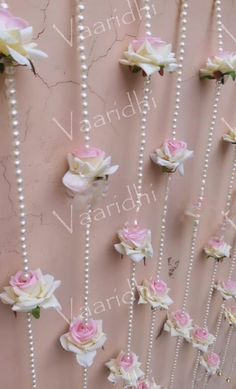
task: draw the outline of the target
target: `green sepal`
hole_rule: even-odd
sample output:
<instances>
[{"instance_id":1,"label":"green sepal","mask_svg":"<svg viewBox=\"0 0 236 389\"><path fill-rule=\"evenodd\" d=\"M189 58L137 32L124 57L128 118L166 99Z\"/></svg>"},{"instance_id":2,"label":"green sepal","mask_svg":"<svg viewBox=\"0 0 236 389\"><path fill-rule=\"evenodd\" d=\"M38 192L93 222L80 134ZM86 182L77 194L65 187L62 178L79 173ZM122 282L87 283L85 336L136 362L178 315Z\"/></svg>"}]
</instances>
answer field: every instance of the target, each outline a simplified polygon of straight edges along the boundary
<instances>
[{"instance_id":1,"label":"green sepal","mask_svg":"<svg viewBox=\"0 0 236 389\"><path fill-rule=\"evenodd\" d=\"M40 308L38 305L36 308L31 311L32 316L36 319L39 319L40 317L40 312L41 314L40 309Z\"/></svg>"},{"instance_id":2,"label":"green sepal","mask_svg":"<svg viewBox=\"0 0 236 389\"><path fill-rule=\"evenodd\" d=\"M132 66L131 69L132 73L138 73L141 69L141 68L135 65L136 66Z\"/></svg>"}]
</instances>

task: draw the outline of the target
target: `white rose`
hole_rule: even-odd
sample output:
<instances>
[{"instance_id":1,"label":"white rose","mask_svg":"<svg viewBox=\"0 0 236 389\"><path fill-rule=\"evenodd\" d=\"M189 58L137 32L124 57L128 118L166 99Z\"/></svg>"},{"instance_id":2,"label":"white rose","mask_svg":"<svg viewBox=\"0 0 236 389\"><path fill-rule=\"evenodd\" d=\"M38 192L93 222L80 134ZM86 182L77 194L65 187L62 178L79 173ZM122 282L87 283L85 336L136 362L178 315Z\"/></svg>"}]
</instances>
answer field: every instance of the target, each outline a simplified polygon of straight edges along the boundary
<instances>
[{"instance_id":1,"label":"white rose","mask_svg":"<svg viewBox=\"0 0 236 389\"><path fill-rule=\"evenodd\" d=\"M121 64L130 66L134 72L139 71L141 68L145 74L145 75L149 76L158 71L162 76L164 73L164 71L170 72L174 72L177 68L176 59L174 53L170 50L172 50L171 44L167 44L158 38L151 37L147 37L144 39L135 40L129 44L128 50L124 52L125 59L121 59L120 62Z\"/></svg>"},{"instance_id":2,"label":"white rose","mask_svg":"<svg viewBox=\"0 0 236 389\"><path fill-rule=\"evenodd\" d=\"M63 179L63 183L68 189L74 193L77 193L81 195L88 195L91 191L95 191L98 187L103 186L99 183L106 181L108 177L116 172L118 168L118 165L111 166L111 157L106 157L104 151L93 147L89 147L91 148L78 149L73 152L68 154L69 171L64 175Z\"/></svg>"},{"instance_id":3,"label":"white rose","mask_svg":"<svg viewBox=\"0 0 236 389\"><path fill-rule=\"evenodd\" d=\"M94 320L90 319L86 325L82 317L78 317L70 324L69 332L65 334L60 337L60 341L62 346L65 350L76 354L77 361L81 366L86 367L90 367L93 363L98 349L101 349L106 341L106 336L102 330L102 320Z\"/></svg>"},{"instance_id":4,"label":"white rose","mask_svg":"<svg viewBox=\"0 0 236 389\"><path fill-rule=\"evenodd\" d=\"M201 355L200 363L207 371L208 373L212 375L216 374L217 370L219 369L220 363L220 359L219 355L213 352L207 352L209 353L205 353L202 357Z\"/></svg>"},{"instance_id":5,"label":"white rose","mask_svg":"<svg viewBox=\"0 0 236 389\"><path fill-rule=\"evenodd\" d=\"M150 157L153 162L163 167L163 170L168 172L173 173L178 170L182 176L184 173L184 162L188 159L193 156L193 151L187 149L187 145L184 141L172 140L170 139L165 141L162 147L151 153Z\"/></svg>"},{"instance_id":6,"label":"white rose","mask_svg":"<svg viewBox=\"0 0 236 389\"><path fill-rule=\"evenodd\" d=\"M227 280L225 281L220 281L216 283L215 288L215 289L221 293L222 297L226 300L228 300L232 298L236 298L236 281L232 280Z\"/></svg>"},{"instance_id":7,"label":"white rose","mask_svg":"<svg viewBox=\"0 0 236 389\"><path fill-rule=\"evenodd\" d=\"M231 129L233 130L229 130L227 134L225 134L222 136L223 140L229 143L236 144L236 129Z\"/></svg>"},{"instance_id":8,"label":"white rose","mask_svg":"<svg viewBox=\"0 0 236 389\"><path fill-rule=\"evenodd\" d=\"M173 301L168 295L169 289L164 281L156 279L157 278L153 278L149 280L145 279L142 283L141 285L137 285L137 289L139 294L139 299L138 303L141 304L145 304L149 303L153 309L168 309L168 308L173 302Z\"/></svg>"},{"instance_id":9,"label":"white rose","mask_svg":"<svg viewBox=\"0 0 236 389\"><path fill-rule=\"evenodd\" d=\"M61 309L60 305L58 301L54 295L54 291L60 286L61 282L59 281L55 281L53 276L49 275L50 274L43 275L40 269L35 271L31 271L27 273L20 271L10 278L10 286L4 287L4 292L0 294L0 298L3 303L12 305L12 310L18 312L31 312L38 308L43 308L45 309L50 308Z\"/></svg>"},{"instance_id":10,"label":"white rose","mask_svg":"<svg viewBox=\"0 0 236 389\"><path fill-rule=\"evenodd\" d=\"M234 53L223 52L211 58L208 58L207 62L206 67L201 69L200 72L200 77L202 78L215 79L224 83L226 76L230 75L231 76L233 80L235 80L236 72L236 54Z\"/></svg>"},{"instance_id":11,"label":"white rose","mask_svg":"<svg viewBox=\"0 0 236 389\"><path fill-rule=\"evenodd\" d=\"M145 228L141 228L140 226L135 225L129 226L127 225L122 229L118 231L118 236L120 240L120 243L114 245L115 249L122 255L126 255L130 257L133 261L137 263L145 259L153 256L153 251L151 243L151 231Z\"/></svg>"},{"instance_id":12,"label":"white rose","mask_svg":"<svg viewBox=\"0 0 236 389\"><path fill-rule=\"evenodd\" d=\"M30 68L32 68L31 60L43 58L47 58L47 55L43 52L37 49L36 50L37 44L32 42L33 34L33 28L24 20L18 17L15 17L7 10L0 9L0 49L1 59L6 61L6 63L11 59L13 63L17 63L21 65L25 65Z\"/></svg>"},{"instance_id":13,"label":"white rose","mask_svg":"<svg viewBox=\"0 0 236 389\"><path fill-rule=\"evenodd\" d=\"M170 332L171 336L180 336L187 340L188 342L190 339L190 332L192 329L192 320L187 312L181 311L182 310L178 310L176 311L168 314L168 318L166 322L165 321L164 329L165 331Z\"/></svg>"},{"instance_id":14,"label":"white rose","mask_svg":"<svg viewBox=\"0 0 236 389\"><path fill-rule=\"evenodd\" d=\"M205 252L208 257L211 257L219 261L223 260L223 258L229 258L230 256L231 246L221 239L217 237L215 237L210 239L204 249Z\"/></svg>"},{"instance_id":15,"label":"white rose","mask_svg":"<svg viewBox=\"0 0 236 389\"><path fill-rule=\"evenodd\" d=\"M110 372L108 379L111 383L116 384L122 381L125 384L136 387L139 379L144 376L143 372L140 368L141 364L138 360L137 354L131 353L129 357L125 352L121 351L117 357L118 358L112 359L105 364L109 368Z\"/></svg>"},{"instance_id":16,"label":"white rose","mask_svg":"<svg viewBox=\"0 0 236 389\"><path fill-rule=\"evenodd\" d=\"M236 327L236 305L229 307L224 307L224 315L229 324L232 325Z\"/></svg>"},{"instance_id":17,"label":"white rose","mask_svg":"<svg viewBox=\"0 0 236 389\"><path fill-rule=\"evenodd\" d=\"M190 342L192 343L193 347L198 349L203 352L207 352L209 346L215 341L215 337L211 334L209 332L207 329L196 326L195 325L193 329L191 332Z\"/></svg>"}]
</instances>

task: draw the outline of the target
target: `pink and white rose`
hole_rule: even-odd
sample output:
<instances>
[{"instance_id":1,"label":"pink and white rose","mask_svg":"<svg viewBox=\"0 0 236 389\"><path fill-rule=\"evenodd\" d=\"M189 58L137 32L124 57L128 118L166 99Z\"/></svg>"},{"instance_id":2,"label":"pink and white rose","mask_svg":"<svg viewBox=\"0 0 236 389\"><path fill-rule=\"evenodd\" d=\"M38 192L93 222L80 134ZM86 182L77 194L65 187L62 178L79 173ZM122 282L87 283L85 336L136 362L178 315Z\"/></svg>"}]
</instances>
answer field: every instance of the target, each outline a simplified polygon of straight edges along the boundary
<instances>
[{"instance_id":1,"label":"pink and white rose","mask_svg":"<svg viewBox=\"0 0 236 389\"><path fill-rule=\"evenodd\" d=\"M229 129L226 135L225 133L222 137L222 139L226 142L234 144L236 144L236 129Z\"/></svg>"},{"instance_id":2,"label":"pink and white rose","mask_svg":"<svg viewBox=\"0 0 236 389\"><path fill-rule=\"evenodd\" d=\"M223 260L225 258L229 258L230 256L231 246L225 242L225 241L220 238L216 237L214 237L210 239L207 244L204 248L204 252L206 253L207 257L211 257L219 261Z\"/></svg>"},{"instance_id":3,"label":"pink and white rose","mask_svg":"<svg viewBox=\"0 0 236 389\"><path fill-rule=\"evenodd\" d=\"M236 53L224 52L210 58L208 58L205 68L200 69L200 78L205 79L214 79L223 83L225 82L229 75L233 79L231 80L235 80L236 76Z\"/></svg>"},{"instance_id":4,"label":"pink and white rose","mask_svg":"<svg viewBox=\"0 0 236 389\"><path fill-rule=\"evenodd\" d=\"M220 359L219 355L213 352L209 352L202 355L200 360L200 364L207 370L208 374L212 375L216 374L217 370L219 369L220 363L221 362Z\"/></svg>"},{"instance_id":5,"label":"pink and white rose","mask_svg":"<svg viewBox=\"0 0 236 389\"><path fill-rule=\"evenodd\" d=\"M37 43L32 42L33 36L33 28L28 22L21 18L13 16L9 11L4 9L0 9L0 62L5 64L9 63L14 64L24 65L32 69L32 63L31 61L36 59L47 58L47 55L43 52L37 49Z\"/></svg>"},{"instance_id":6,"label":"pink and white rose","mask_svg":"<svg viewBox=\"0 0 236 389\"><path fill-rule=\"evenodd\" d=\"M34 310L42 308L46 309L51 308L60 309L61 307L58 301L54 295L55 290L61 285L61 281L56 281L52 275L47 274L43 275L40 269L34 271L30 271L26 273L22 271L18 271L15 275L10 278L9 286L5 287L4 290L0 295L0 299L4 304L8 304L12 306L12 310L16 312L32 312L34 315Z\"/></svg>"},{"instance_id":7,"label":"pink and white rose","mask_svg":"<svg viewBox=\"0 0 236 389\"><path fill-rule=\"evenodd\" d=\"M98 349L101 349L106 341L107 337L102 330L102 320L94 320L90 319L86 325L83 318L79 316L71 324L68 332L60 337L60 341L62 346L66 351L74 353L76 357L77 362L82 366L86 368L91 366L93 363Z\"/></svg>"},{"instance_id":8,"label":"pink and white rose","mask_svg":"<svg viewBox=\"0 0 236 389\"><path fill-rule=\"evenodd\" d=\"M217 282L215 286L215 289L221 293L222 297L226 300L228 300L232 298L236 298L236 281L229 279L231 280L219 281Z\"/></svg>"},{"instance_id":9,"label":"pink and white rose","mask_svg":"<svg viewBox=\"0 0 236 389\"><path fill-rule=\"evenodd\" d=\"M187 312L179 310L176 311L168 314L168 317L166 323L165 321L164 329L165 331L170 332L171 336L180 336L187 340L188 341L190 341L190 333L193 328L192 324L192 320Z\"/></svg>"},{"instance_id":10,"label":"pink and white rose","mask_svg":"<svg viewBox=\"0 0 236 389\"><path fill-rule=\"evenodd\" d=\"M172 303L173 303L173 301L168 295L170 289L168 288L166 283L163 281L156 278L152 278L148 280L144 279L141 285L137 285L137 289L139 294L139 299L138 303L141 304L145 304L149 303L153 309L165 309L167 310Z\"/></svg>"},{"instance_id":11,"label":"pink and white rose","mask_svg":"<svg viewBox=\"0 0 236 389\"><path fill-rule=\"evenodd\" d=\"M109 368L110 372L108 379L111 383L116 384L122 381L124 384L136 387L140 378L144 376L143 372L140 368L141 364L138 360L138 356L133 352L128 356L125 352L121 351L117 357L117 358L112 359L105 364Z\"/></svg>"},{"instance_id":12,"label":"pink and white rose","mask_svg":"<svg viewBox=\"0 0 236 389\"><path fill-rule=\"evenodd\" d=\"M229 324L235 326L236 328L236 305L234 305L230 307L224 307L224 315Z\"/></svg>"},{"instance_id":13,"label":"pink and white rose","mask_svg":"<svg viewBox=\"0 0 236 389\"><path fill-rule=\"evenodd\" d=\"M158 38L148 36L143 39L134 40L128 45L128 50L124 52L124 59L119 60L121 64L129 66L133 72L137 72L142 69L143 73L148 76L150 76L154 73L158 71L161 76L166 71L171 73L177 70L178 64L177 66L175 55L172 51L172 45L165 42Z\"/></svg>"},{"instance_id":14,"label":"pink and white rose","mask_svg":"<svg viewBox=\"0 0 236 389\"><path fill-rule=\"evenodd\" d=\"M162 167L165 172L172 173L176 172L178 170L181 175L184 175L184 162L188 159L193 156L193 151L187 149L187 145L186 142L171 139L167 139L160 148L155 150L150 156L151 160L156 164Z\"/></svg>"},{"instance_id":15,"label":"pink and white rose","mask_svg":"<svg viewBox=\"0 0 236 389\"><path fill-rule=\"evenodd\" d=\"M120 243L114 245L115 248L122 256L125 255L129 256L133 261L137 263L144 259L149 258L153 256L153 251L151 243L151 231L145 228L143 228L137 225L126 225L125 227L118 231L118 236L120 240Z\"/></svg>"},{"instance_id":16,"label":"pink and white rose","mask_svg":"<svg viewBox=\"0 0 236 389\"><path fill-rule=\"evenodd\" d=\"M138 382L137 387L136 385L136 389L161 389L161 386L156 384L156 382L154 380L144 379L141 378Z\"/></svg>"},{"instance_id":17,"label":"pink and white rose","mask_svg":"<svg viewBox=\"0 0 236 389\"><path fill-rule=\"evenodd\" d=\"M77 149L72 152L68 154L67 159L68 159L69 169L62 179L64 185L70 192L74 194L78 194L82 196L89 196L95 192L102 190L106 182L110 175L114 174L118 169L118 165L111 165L111 157L106 157L105 152L98 148L93 147L87 148L83 148Z\"/></svg>"},{"instance_id":18,"label":"pink and white rose","mask_svg":"<svg viewBox=\"0 0 236 389\"><path fill-rule=\"evenodd\" d=\"M211 334L209 332L206 328L203 328L198 326L194 326L193 330L191 332L190 342L192 343L193 347L198 349L203 352L207 352L209 346L215 341L215 337Z\"/></svg>"}]
</instances>

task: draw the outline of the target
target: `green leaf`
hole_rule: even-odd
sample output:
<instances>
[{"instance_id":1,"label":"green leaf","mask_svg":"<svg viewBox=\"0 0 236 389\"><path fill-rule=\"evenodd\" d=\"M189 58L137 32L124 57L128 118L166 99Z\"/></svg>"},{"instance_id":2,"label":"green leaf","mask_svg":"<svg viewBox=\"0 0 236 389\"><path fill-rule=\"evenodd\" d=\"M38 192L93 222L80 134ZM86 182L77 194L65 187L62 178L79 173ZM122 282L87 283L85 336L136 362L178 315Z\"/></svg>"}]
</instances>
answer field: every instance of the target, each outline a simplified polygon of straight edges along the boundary
<instances>
[{"instance_id":1,"label":"green leaf","mask_svg":"<svg viewBox=\"0 0 236 389\"><path fill-rule=\"evenodd\" d=\"M39 319L40 317L40 307L38 306L30 312L32 313L32 314L35 319Z\"/></svg>"},{"instance_id":2,"label":"green leaf","mask_svg":"<svg viewBox=\"0 0 236 389\"><path fill-rule=\"evenodd\" d=\"M141 69L141 68L135 65L136 66L132 66L131 69L132 73L138 73Z\"/></svg>"}]
</instances>

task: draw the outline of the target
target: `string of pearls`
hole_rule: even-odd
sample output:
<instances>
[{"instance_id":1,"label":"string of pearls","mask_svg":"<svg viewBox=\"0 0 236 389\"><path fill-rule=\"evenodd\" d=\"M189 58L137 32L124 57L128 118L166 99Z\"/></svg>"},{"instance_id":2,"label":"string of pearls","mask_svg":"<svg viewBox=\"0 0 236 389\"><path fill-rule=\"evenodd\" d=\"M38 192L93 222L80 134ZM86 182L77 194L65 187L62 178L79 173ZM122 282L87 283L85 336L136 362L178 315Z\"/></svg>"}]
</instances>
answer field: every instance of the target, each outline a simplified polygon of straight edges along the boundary
<instances>
[{"instance_id":1,"label":"string of pearls","mask_svg":"<svg viewBox=\"0 0 236 389\"><path fill-rule=\"evenodd\" d=\"M199 197L198 200L198 209L201 210L203 203L205 192L206 187L207 177L209 162L209 158L211 153L213 141L213 137L216 125L217 117L219 106L221 91L221 84L217 82L216 84L210 125L209 129L207 145L204 159L204 163L201 180ZM192 274L193 265L196 253L197 241L199 231L200 221L201 216L194 217L191 241L190 256L188 269L186 279L186 284L183 302L183 310L186 310L187 305L189 297L190 285L191 278ZM221 10L221 0L215 0L216 10L217 31L218 43L218 47L219 53L223 51L222 21ZM183 342L181 338L178 338L175 353L173 365L170 378L170 388L172 388L174 383L175 373L180 352ZM194 376L196 377L197 371L197 367L199 363L200 357L198 352L197 358L197 362L193 371ZM192 389L194 385L192 381ZM195 377L194 380L195 383Z\"/></svg>"},{"instance_id":2,"label":"string of pearls","mask_svg":"<svg viewBox=\"0 0 236 389\"><path fill-rule=\"evenodd\" d=\"M20 129L17 105L17 94L15 76L15 70L14 66L7 66L5 70L6 76L5 81L6 93L8 102L9 116L13 139L13 151L16 179L18 198L18 203L20 227L20 236L21 254L23 261L23 267L25 280L29 277L29 262L27 250L27 231L26 226L27 222L24 189L23 174L21 164L21 154ZM30 359L30 364L32 387L33 389L37 389L37 382L35 362L35 352L33 335L32 324L32 318L31 313L27 313L26 317L27 323L27 332L29 345ZM4 7L5 10L8 7Z\"/></svg>"},{"instance_id":3,"label":"string of pearls","mask_svg":"<svg viewBox=\"0 0 236 389\"><path fill-rule=\"evenodd\" d=\"M151 78L146 76L144 82L143 99L143 103L141 117L141 123L140 132L141 138L140 142L138 158L137 175L137 189L136 210L138 216L142 205L141 200L143 184L144 157L145 147L147 136L147 122L149 106L149 98L151 90L150 84L151 82ZM134 309L134 299L136 284L135 279L136 269L136 265L133 261L131 264L130 277L130 296L128 319L128 326L127 349L127 353L128 357L130 357L132 346L133 329ZM145 21L146 35L151 37L151 27L150 0L144 0L145 16ZM135 220L135 224L137 225L139 221Z\"/></svg>"},{"instance_id":4,"label":"string of pearls","mask_svg":"<svg viewBox=\"0 0 236 389\"><path fill-rule=\"evenodd\" d=\"M84 0L76 0L76 30L77 46L77 50L79 54L80 69L81 89L81 111L83 123L84 139L86 148L89 148L90 136L89 111L88 87L88 70L86 50L84 44L84 39L83 33L85 29L84 20L84 13L85 9Z\"/></svg>"},{"instance_id":5,"label":"string of pearls","mask_svg":"<svg viewBox=\"0 0 236 389\"><path fill-rule=\"evenodd\" d=\"M236 172L236 147L234 147L234 154L233 161L230 178L227 193L226 204L225 209L225 213L229 212L231 206L233 191L234 184ZM212 277L209 291L203 324L204 327L207 327L207 324L210 312L211 305L214 288L218 266L218 262L215 261L213 269ZM191 389L193 389L195 385L201 354L202 353L198 352L195 365L193 372L192 383ZM223 315L224 307L224 303L221 308L219 316L217 322L215 337L217 338L221 327ZM234 260L232 260L229 275L229 279L232 275L232 268L234 268ZM226 226L226 221L224 220L222 228L222 232L225 232ZM208 380L207 380L205 385L207 385Z\"/></svg>"},{"instance_id":6,"label":"string of pearls","mask_svg":"<svg viewBox=\"0 0 236 389\"><path fill-rule=\"evenodd\" d=\"M187 24L188 8L188 2L183 0L180 15L180 38L179 45L178 66L176 83L175 94L175 102L172 123L172 128L171 135L173 140L177 139L176 138L176 133L178 118L180 110L180 102L182 86L183 76L183 64L184 60ZM160 278L162 267L164 255L164 251L166 232L168 205L170 186L171 181L172 177L171 174L168 174L165 186L164 197L164 202L162 210L160 230L160 236L158 257L158 261L156 273L157 278ZM150 366L154 339L154 328L156 316L156 312L153 310L151 314L151 321L150 325L148 347L146 365L146 376L148 379L151 372Z\"/></svg>"},{"instance_id":7,"label":"string of pearls","mask_svg":"<svg viewBox=\"0 0 236 389\"><path fill-rule=\"evenodd\" d=\"M84 0L76 0L76 27L77 49L79 56L80 67L81 95L81 113L83 122L84 142L86 148L90 148L90 135L89 112L88 83L88 67L87 60L86 49L84 45L84 39L83 33L85 29L84 18L85 7ZM92 210L90 205L88 209L88 217L87 222L85 228L85 240L84 263L84 307L85 309L84 320L86 326L88 324L89 314L89 288L90 266L90 255L91 233L91 214ZM84 367L83 372L83 389L88 389L88 369Z\"/></svg>"}]
</instances>

